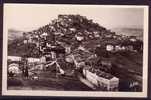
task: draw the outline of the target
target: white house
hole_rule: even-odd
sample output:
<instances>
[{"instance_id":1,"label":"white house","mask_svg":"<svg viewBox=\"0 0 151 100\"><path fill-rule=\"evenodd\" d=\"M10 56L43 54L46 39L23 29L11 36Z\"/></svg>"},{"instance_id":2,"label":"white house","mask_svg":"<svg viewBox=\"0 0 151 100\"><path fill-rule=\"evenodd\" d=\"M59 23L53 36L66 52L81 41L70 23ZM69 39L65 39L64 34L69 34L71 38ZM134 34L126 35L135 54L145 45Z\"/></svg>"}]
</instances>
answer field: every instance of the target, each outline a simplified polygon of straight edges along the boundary
<instances>
[{"instance_id":1,"label":"white house","mask_svg":"<svg viewBox=\"0 0 151 100\"><path fill-rule=\"evenodd\" d=\"M78 41L82 41L84 38L84 37L80 35L77 35L75 36Z\"/></svg>"},{"instance_id":2,"label":"white house","mask_svg":"<svg viewBox=\"0 0 151 100\"><path fill-rule=\"evenodd\" d=\"M135 36L131 36L129 39L130 41L134 42L138 41L137 40Z\"/></svg>"},{"instance_id":3,"label":"white house","mask_svg":"<svg viewBox=\"0 0 151 100\"><path fill-rule=\"evenodd\" d=\"M74 28L69 28L70 31L75 32L76 32L76 29Z\"/></svg>"},{"instance_id":4,"label":"white house","mask_svg":"<svg viewBox=\"0 0 151 100\"><path fill-rule=\"evenodd\" d=\"M109 51L113 51L114 50L114 46L110 44L107 44L106 46L106 50Z\"/></svg>"},{"instance_id":5,"label":"white house","mask_svg":"<svg viewBox=\"0 0 151 100\"><path fill-rule=\"evenodd\" d=\"M36 62L40 62L40 59L38 58L28 58L28 62L32 62L30 63Z\"/></svg>"},{"instance_id":6,"label":"white house","mask_svg":"<svg viewBox=\"0 0 151 100\"><path fill-rule=\"evenodd\" d=\"M65 49L65 51L68 55L71 51L71 47L70 46L66 46Z\"/></svg>"}]
</instances>

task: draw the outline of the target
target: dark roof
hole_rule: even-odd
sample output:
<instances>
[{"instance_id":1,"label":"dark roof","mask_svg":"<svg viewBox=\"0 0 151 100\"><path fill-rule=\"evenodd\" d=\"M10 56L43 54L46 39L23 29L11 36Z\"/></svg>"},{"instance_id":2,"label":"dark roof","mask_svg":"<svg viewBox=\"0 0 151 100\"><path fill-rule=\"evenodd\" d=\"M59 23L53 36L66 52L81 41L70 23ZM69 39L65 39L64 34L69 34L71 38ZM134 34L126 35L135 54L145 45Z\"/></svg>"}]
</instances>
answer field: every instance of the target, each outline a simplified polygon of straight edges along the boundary
<instances>
[{"instance_id":1,"label":"dark roof","mask_svg":"<svg viewBox=\"0 0 151 100\"><path fill-rule=\"evenodd\" d=\"M97 69L92 68L88 70L91 71L89 72L96 73L96 75L99 75L97 76L102 77L106 79L110 79L109 80L113 78L114 76L108 73L102 71L98 69Z\"/></svg>"}]
</instances>

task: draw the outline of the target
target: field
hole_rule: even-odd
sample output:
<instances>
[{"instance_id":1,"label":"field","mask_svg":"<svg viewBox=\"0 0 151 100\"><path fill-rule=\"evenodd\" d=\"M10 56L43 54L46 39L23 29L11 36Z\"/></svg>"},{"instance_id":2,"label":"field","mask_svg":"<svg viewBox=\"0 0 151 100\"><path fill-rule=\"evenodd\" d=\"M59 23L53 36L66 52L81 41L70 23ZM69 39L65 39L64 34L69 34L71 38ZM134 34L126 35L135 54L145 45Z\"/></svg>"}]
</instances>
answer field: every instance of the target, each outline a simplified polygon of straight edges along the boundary
<instances>
[{"instance_id":1,"label":"field","mask_svg":"<svg viewBox=\"0 0 151 100\"><path fill-rule=\"evenodd\" d=\"M12 90L16 89L14 90L53 90L51 91L55 90L59 90L74 91L86 91L91 90L91 89L79 81L78 79L74 78L59 76L61 77L56 78L55 73L46 72L42 72L39 74L39 78L38 80L34 80L29 78L28 79L24 78L17 76L19 77L9 78L8 81L8 89Z\"/></svg>"}]
</instances>

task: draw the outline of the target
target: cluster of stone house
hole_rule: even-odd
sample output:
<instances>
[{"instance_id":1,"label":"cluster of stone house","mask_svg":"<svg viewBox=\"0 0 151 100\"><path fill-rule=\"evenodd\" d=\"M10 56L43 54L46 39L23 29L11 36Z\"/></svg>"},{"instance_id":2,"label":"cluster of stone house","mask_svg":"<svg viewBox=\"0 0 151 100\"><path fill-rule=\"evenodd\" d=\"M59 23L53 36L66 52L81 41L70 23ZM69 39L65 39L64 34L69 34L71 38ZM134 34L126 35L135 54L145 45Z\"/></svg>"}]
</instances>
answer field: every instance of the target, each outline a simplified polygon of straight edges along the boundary
<instances>
[{"instance_id":1,"label":"cluster of stone house","mask_svg":"<svg viewBox=\"0 0 151 100\"><path fill-rule=\"evenodd\" d=\"M8 65L8 72L11 72L16 74L21 73L21 69L19 68L20 66L19 62L20 63L22 61L22 57L16 56L8 56L7 58L9 62ZM31 58L27 58L28 63L29 65L34 63L38 63L42 60L39 58L35 58L29 57ZM40 67L38 68L42 70L42 66L36 66L38 65L34 66L34 69L38 67Z\"/></svg>"},{"instance_id":2,"label":"cluster of stone house","mask_svg":"<svg viewBox=\"0 0 151 100\"><path fill-rule=\"evenodd\" d=\"M143 42L140 40L136 39L136 37L134 36L129 36L131 37L123 36L116 35L112 36L113 37L115 36L117 38L107 38L105 41L103 41L105 45L106 49L106 51L116 52L117 51L122 51L126 50L129 51L133 51L138 52L139 51L143 51Z\"/></svg>"}]
</instances>

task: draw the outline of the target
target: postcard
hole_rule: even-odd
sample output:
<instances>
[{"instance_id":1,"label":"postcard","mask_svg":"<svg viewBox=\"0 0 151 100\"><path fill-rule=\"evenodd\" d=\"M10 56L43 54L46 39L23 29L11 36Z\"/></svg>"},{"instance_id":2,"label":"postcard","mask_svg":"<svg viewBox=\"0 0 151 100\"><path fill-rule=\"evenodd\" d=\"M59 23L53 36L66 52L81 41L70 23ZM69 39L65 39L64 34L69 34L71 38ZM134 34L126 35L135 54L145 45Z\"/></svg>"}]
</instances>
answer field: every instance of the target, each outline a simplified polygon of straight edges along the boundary
<instances>
[{"instance_id":1,"label":"postcard","mask_svg":"<svg viewBox=\"0 0 151 100\"><path fill-rule=\"evenodd\" d=\"M2 95L23 96L45 96L94 97L147 97L148 79L148 13L149 7L144 5L140 6L136 5L88 5L66 4L25 4L5 3L4 6L3 22L4 26L3 39L3 63L2 70L3 68L2 79Z\"/></svg>"}]
</instances>

